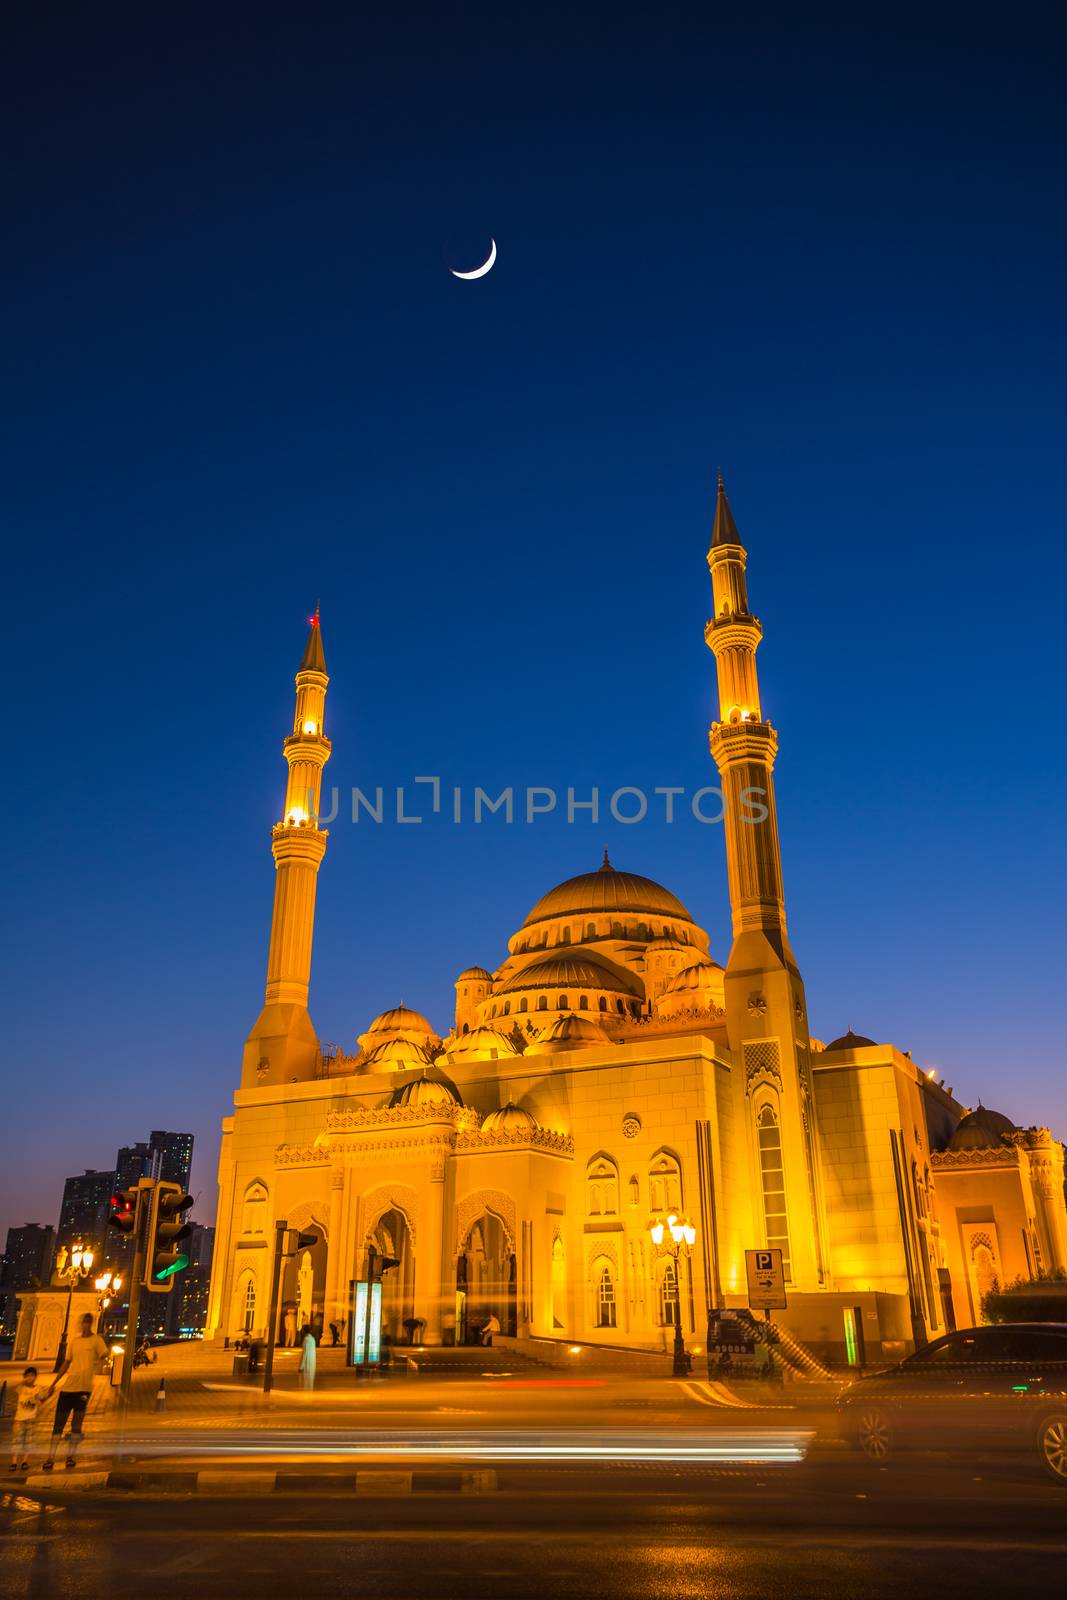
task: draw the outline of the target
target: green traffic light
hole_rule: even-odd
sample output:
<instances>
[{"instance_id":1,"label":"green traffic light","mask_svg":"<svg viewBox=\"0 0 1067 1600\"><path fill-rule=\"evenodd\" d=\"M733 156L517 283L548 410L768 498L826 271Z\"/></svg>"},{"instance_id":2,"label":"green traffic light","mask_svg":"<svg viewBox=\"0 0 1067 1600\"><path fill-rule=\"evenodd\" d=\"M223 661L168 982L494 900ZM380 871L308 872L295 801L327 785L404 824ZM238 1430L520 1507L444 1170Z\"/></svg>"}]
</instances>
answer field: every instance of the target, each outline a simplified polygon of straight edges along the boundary
<instances>
[{"instance_id":1,"label":"green traffic light","mask_svg":"<svg viewBox=\"0 0 1067 1600\"><path fill-rule=\"evenodd\" d=\"M174 1261L154 1274L155 1281L164 1281L187 1267L190 1259L184 1254L179 1254Z\"/></svg>"}]
</instances>

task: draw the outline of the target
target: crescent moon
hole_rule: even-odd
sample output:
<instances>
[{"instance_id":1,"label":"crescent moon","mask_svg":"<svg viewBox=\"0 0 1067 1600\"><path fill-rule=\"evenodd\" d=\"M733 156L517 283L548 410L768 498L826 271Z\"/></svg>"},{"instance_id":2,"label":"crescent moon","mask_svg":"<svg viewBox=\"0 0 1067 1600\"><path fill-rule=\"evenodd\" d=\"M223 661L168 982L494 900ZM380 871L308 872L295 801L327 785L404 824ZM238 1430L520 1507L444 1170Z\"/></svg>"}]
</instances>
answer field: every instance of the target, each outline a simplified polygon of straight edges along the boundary
<instances>
[{"instance_id":1,"label":"crescent moon","mask_svg":"<svg viewBox=\"0 0 1067 1600\"><path fill-rule=\"evenodd\" d=\"M497 248L495 239L491 239L491 248L488 258L480 267L468 272L462 272L450 269L452 275L458 279L465 280L472 280L484 277L492 269L497 257Z\"/></svg>"}]
</instances>

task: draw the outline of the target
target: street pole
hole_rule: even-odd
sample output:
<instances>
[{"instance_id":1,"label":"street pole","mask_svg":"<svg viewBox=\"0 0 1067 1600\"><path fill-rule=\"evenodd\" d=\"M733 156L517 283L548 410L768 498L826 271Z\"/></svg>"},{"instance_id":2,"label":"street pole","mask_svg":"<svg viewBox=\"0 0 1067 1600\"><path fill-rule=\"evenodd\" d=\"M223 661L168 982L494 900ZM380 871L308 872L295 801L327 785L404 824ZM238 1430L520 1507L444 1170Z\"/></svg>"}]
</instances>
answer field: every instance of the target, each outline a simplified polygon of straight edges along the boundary
<instances>
[{"instance_id":1,"label":"street pole","mask_svg":"<svg viewBox=\"0 0 1067 1600\"><path fill-rule=\"evenodd\" d=\"M142 1180L138 1183L135 1225L135 1250L131 1278L120 1390L120 1403L124 1406L129 1403L132 1382L134 1358L136 1352L140 1303L146 1260L146 1228L155 1180Z\"/></svg>"},{"instance_id":2,"label":"street pole","mask_svg":"<svg viewBox=\"0 0 1067 1600\"><path fill-rule=\"evenodd\" d=\"M676 1293L674 1302L675 1314L673 1363L673 1375L677 1377L687 1377L687 1362L682 1329L681 1306L680 1251L676 1251L674 1255L675 1265L675 1283Z\"/></svg>"},{"instance_id":3,"label":"street pole","mask_svg":"<svg viewBox=\"0 0 1067 1600\"><path fill-rule=\"evenodd\" d=\"M68 1338L69 1322L73 1291L73 1278L68 1280L68 1297L66 1305L65 1319L55 1362L54 1371L58 1372L65 1359Z\"/></svg>"},{"instance_id":4,"label":"street pole","mask_svg":"<svg viewBox=\"0 0 1067 1600\"><path fill-rule=\"evenodd\" d=\"M286 1242L287 1222L283 1219L276 1221L275 1251L272 1272L266 1356L264 1362L263 1393L268 1394L272 1389L273 1365L276 1338L279 1303L281 1267Z\"/></svg>"}]
</instances>

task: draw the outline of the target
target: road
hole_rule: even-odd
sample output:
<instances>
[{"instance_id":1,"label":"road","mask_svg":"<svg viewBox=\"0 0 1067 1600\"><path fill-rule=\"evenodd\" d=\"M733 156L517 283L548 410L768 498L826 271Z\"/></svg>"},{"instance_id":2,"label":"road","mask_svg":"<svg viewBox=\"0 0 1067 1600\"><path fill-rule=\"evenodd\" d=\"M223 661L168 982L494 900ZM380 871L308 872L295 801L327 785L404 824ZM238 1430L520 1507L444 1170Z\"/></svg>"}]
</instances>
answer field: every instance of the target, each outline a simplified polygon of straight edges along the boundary
<instances>
[{"instance_id":1,"label":"road","mask_svg":"<svg viewBox=\"0 0 1067 1600\"><path fill-rule=\"evenodd\" d=\"M8 1495L0 1509L0 1595L10 1600L133 1600L151 1592L193 1594L200 1600L317 1595L329 1600L463 1600L467 1597L644 1600L848 1597L951 1600L996 1592L1037 1596L1060 1590L1067 1551L1064 1496L1025 1473L949 1473L937 1459L874 1472L859 1482L852 1460L813 1460L793 1468L682 1470L667 1467L531 1469L528 1483L487 1494L332 1494L320 1474L296 1492L253 1497L100 1497Z\"/></svg>"}]
</instances>

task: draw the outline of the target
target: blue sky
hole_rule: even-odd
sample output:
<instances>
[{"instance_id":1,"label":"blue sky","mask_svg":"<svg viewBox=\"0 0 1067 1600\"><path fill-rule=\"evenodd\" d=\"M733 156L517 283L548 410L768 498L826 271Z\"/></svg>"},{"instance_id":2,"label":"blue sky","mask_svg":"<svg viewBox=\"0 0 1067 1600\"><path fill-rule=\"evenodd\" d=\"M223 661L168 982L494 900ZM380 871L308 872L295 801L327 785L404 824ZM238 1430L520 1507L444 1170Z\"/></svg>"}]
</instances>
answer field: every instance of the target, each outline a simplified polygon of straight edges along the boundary
<instances>
[{"instance_id":1,"label":"blue sky","mask_svg":"<svg viewBox=\"0 0 1067 1600\"><path fill-rule=\"evenodd\" d=\"M707 748L715 672L701 635L711 600L705 559L719 463L749 552L764 708L781 733L778 793L791 932L820 1037L852 1027L910 1049L962 1094L1067 1134L1061 1031L1063 848L1064 306L1063 26L1053 7L1020 6L1003 22L948 8L762 13L751 23L704 5L643 15L586 9L519 19L468 6L369 21L347 6L75 15L61 33L23 18L7 59L4 453L9 698L5 1078L0 1225L56 1218L62 1178L159 1126L193 1129L202 1214L213 1208L216 1134L262 994L272 887L269 829L281 806L293 679L315 597L322 597L333 781L346 793L438 773L447 786L698 787L715 779ZM721 829L661 819L641 823L334 824L321 876L311 1012L323 1038L345 1044L400 996L447 1028L456 973L472 960L493 966L537 896L601 857L661 880L687 903L725 960L729 928ZM493 236L500 259L485 280L458 283L446 269L478 262Z\"/></svg>"}]
</instances>

